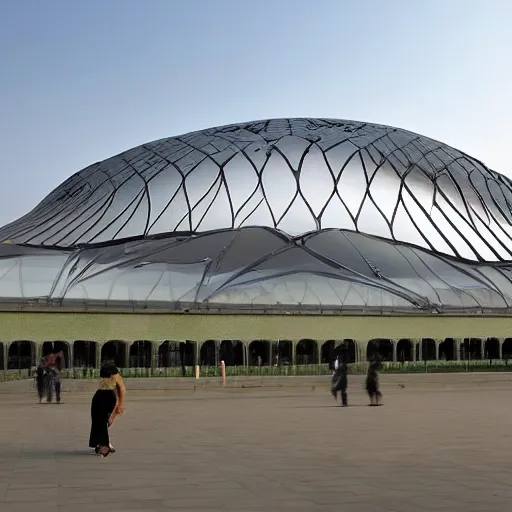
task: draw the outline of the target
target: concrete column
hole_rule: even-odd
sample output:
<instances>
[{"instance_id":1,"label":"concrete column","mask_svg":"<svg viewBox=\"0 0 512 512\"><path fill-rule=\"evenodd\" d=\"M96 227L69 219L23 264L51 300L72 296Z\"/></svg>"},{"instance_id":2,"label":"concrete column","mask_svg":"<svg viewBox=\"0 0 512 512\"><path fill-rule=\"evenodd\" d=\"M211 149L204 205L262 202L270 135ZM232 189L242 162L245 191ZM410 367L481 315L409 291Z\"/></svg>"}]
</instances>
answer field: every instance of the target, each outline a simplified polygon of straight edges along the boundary
<instances>
[{"instance_id":1,"label":"concrete column","mask_svg":"<svg viewBox=\"0 0 512 512\"><path fill-rule=\"evenodd\" d=\"M486 338L484 338L480 340L481 350L481 358L482 360L485 359L485 348Z\"/></svg>"},{"instance_id":2,"label":"concrete column","mask_svg":"<svg viewBox=\"0 0 512 512\"><path fill-rule=\"evenodd\" d=\"M459 338L455 338L454 341L455 359L456 361L460 361L460 353L461 341Z\"/></svg>"},{"instance_id":3,"label":"concrete column","mask_svg":"<svg viewBox=\"0 0 512 512\"><path fill-rule=\"evenodd\" d=\"M435 359L437 362L440 358L440 347L441 341L437 339L435 339Z\"/></svg>"},{"instance_id":4,"label":"concrete column","mask_svg":"<svg viewBox=\"0 0 512 512\"><path fill-rule=\"evenodd\" d=\"M354 341L356 345L356 361L361 362L366 362L367 360L367 347L370 340L360 339L356 339L358 340L354 340Z\"/></svg>"},{"instance_id":5,"label":"concrete column","mask_svg":"<svg viewBox=\"0 0 512 512\"><path fill-rule=\"evenodd\" d=\"M96 343L96 357L95 368L98 369L101 367L101 355L103 343Z\"/></svg>"},{"instance_id":6,"label":"concrete column","mask_svg":"<svg viewBox=\"0 0 512 512\"><path fill-rule=\"evenodd\" d=\"M244 367L247 366L248 362L248 342L247 344L245 340L240 340L242 344L243 350L243 357L242 362Z\"/></svg>"},{"instance_id":7,"label":"concrete column","mask_svg":"<svg viewBox=\"0 0 512 512\"><path fill-rule=\"evenodd\" d=\"M73 342L69 342L68 345L69 354L68 359L69 359L68 364L68 368L71 369L74 367L74 344Z\"/></svg>"},{"instance_id":8,"label":"concrete column","mask_svg":"<svg viewBox=\"0 0 512 512\"><path fill-rule=\"evenodd\" d=\"M35 356L34 354L35 360L35 364L38 365L42 357L42 351L43 343L39 342L34 342L33 347L34 345Z\"/></svg>"},{"instance_id":9,"label":"concrete column","mask_svg":"<svg viewBox=\"0 0 512 512\"><path fill-rule=\"evenodd\" d=\"M503 358L503 344L505 340L506 339L500 338L498 339L499 349L499 359L502 360Z\"/></svg>"},{"instance_id":10,"label":"concrete column","mask_svg":"<svg viewBox=\"0 0 512 512\"><path fill-rule=\"evenodd\" d=\"M393 362L397 362L397 349L398 341L393 339L394 340L391 340L393 352L392 359L393 357Z\"/></svg>"},{"instance_id":11,"label":"concrete column","mask_svg":"<svg viewBox=\"0 0 512 512\"><path fill-rule=\"evenodd\" d=\"M130 349L132 345L132 342L122 342L125 346L125 353L124 364L124 368L129 368L130 364Z\"/></svg>"},{"instance_id":12,"label":"concrete column","mask_svg":"<svg viewBox=\"0 0 512 512\"><path fill-rule=\"evenodd\" d=\"M273 360L273 346L274 342L271 340L269 340L268 343L268 356L269 366L272 366Z\"/></svg>"},{"instance_id":13,"label":"concrete column","mask_svg":"<svg viewBox=\"0 0 512 512\"><path fill-rule=\"evenodd\" d=\"M412 346L413 362L416 362L417 360L416 353L418 341L417 339L411 339Z\"/></svg>"},{"instance_id":14,"label":"concrete column","mask_svg":"<svg viewBox=\"0 0 512 512\"><path fill-rule=\"evenodd\" d=\"M296 364L296 353L298 342L299 341L293 340L292 341L292 365L295 366Z\"/></svg>"},{"instance_id":15,"label":"concrete column","mask_svg":"<svg viewBox=\"0 0 512 512\"><path fill-rule=\"evenodd\" d=\"M423 339L419 339L418 342L418 357L419 361L423 361Z\"/></svg>"},{"instance_id":16,"label":"concrete column","mask_svg":"<svg viewBox=\"0 0 512 512\"><path fill-rule=\"evenodd\" d=\"M316 340L316 346L317 360L317 364L321 364L321 348L325 340Z\"/></svg>"}]
</instances>

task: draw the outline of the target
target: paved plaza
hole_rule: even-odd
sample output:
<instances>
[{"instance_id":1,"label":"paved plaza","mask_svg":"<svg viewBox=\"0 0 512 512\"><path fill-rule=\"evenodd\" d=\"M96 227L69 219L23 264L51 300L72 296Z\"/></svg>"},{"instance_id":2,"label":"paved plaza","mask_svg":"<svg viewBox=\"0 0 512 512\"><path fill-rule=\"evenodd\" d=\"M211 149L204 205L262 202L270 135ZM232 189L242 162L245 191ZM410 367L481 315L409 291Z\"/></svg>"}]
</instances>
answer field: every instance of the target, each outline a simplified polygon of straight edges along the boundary
<instances>
[{"instance_id":1,"label":"paved plaza","mask_svg":"<svg viewBox=\"0 0 512 512\"><path fill-rule=\"evenodd\" d=\"M135 391L129 394L126 414L113 426L113 440L118 452L102 461L87 449L90 393L68 393L61 405L35 404L35 394L0 393L0 511L11 512L182 511L309 511L378 512L463 511L467 512L510 511L512 500L512 459L511 455L512 405L507 387L488 388L482 385L472 390L409 389L400 387L385 390L385 406L369 408L361 386L352 386L349 409L337 408L325 389L272 390L242 389L183 391Z\"/></svg>"}]
</instances>

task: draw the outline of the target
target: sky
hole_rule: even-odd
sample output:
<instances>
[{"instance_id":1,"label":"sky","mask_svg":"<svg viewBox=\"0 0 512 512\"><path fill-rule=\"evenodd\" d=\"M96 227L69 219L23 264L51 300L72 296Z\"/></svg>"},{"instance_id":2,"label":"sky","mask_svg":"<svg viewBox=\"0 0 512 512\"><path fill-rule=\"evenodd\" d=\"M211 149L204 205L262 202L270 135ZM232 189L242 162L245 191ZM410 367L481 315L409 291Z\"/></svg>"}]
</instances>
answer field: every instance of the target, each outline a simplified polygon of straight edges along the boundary
<instances>
[{"instance_id":1,"label":"sky","mask_svg":"<svg viewBox=\"0 0 512 512\"><path fill-rule=\"evenodd\" d=\"M215 126L259 119L285 117L329 117L393 125L435 138L468 153L495 170L512 178L512 170L506 152L511 133L512 105L512 3L507 0L250 0L0 0L0 226L29 211L62 181L88 165L148 141Z\"/></svg>"}]
</instances>

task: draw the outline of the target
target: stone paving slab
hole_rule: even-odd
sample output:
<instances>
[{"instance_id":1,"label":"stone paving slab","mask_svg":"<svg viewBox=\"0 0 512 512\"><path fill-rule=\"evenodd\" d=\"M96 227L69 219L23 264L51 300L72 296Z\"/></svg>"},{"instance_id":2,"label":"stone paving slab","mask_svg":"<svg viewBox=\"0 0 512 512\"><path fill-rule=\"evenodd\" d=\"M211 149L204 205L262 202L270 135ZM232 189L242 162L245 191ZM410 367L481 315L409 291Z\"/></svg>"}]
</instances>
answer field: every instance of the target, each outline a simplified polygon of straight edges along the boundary
<instances>
[{"instance_id":1,"label":"stone paving slab","mask_svg":"<svg viewBox=\"0 0 512 512\"><path fill-rule=\"evenodd\" d=\"M410 512L434 511L509 512L512 498L512 469L510 449L512 414L509 391L481 387L475 390L388 390L383 407L367 407L367 399L358 386L349 397L352 405L347 408L336 407L329 394L255 390L212 391L178 394L138 391L129 395L126 415L118 420L112 430L117 453L102 460L87 450L90 394L68 393L63 404L35 404L35 395L5 394L0 395L0 511L12 512L87 512L236 511L279 511Z\"/></svg>"}]
</instances>

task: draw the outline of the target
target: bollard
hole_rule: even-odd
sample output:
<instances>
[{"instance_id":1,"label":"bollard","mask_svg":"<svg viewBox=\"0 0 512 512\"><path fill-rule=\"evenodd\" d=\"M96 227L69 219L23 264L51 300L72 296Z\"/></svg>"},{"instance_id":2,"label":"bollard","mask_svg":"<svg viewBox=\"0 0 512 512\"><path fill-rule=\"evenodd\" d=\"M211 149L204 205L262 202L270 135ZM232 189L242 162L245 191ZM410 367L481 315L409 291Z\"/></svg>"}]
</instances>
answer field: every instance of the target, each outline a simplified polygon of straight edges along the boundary
<instances>
[{"instance_id":1,"label":"bollard","mask_svg":"<svg viewBox=\"0 0 512 512\"><path fill-rule=\"evenodd\" d=\"M225 362L223 361L221 361L221 367L222 385L224 387L226 387L226 369Z\"/></svg>"},{"instance_id":2,"label":"bollard","mask_svg":"<svg viewBox=\"0 0 512 512\"><path fill-rule=\"evenodd\" d=\"M200 367L201 366L197 365L195 367L195 376L196 380L199 380L200 378Z\"/></svg>"}]
</instances>

